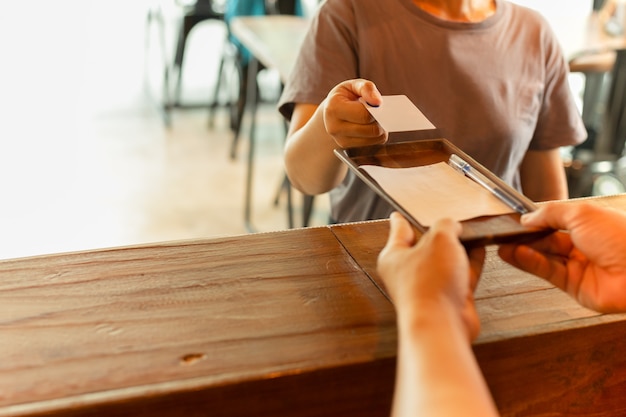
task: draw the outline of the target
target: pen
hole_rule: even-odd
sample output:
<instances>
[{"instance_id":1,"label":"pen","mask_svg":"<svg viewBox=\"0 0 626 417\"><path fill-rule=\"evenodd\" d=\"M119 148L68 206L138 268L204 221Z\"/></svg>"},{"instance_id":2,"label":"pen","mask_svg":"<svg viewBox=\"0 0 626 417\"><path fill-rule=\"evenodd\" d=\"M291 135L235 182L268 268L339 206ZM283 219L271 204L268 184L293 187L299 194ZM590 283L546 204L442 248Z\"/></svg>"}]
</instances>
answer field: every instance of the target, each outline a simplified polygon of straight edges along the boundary
<instances>
[{"instance_id":1,"label":"pen","mask_svg":"<svg viewBox=\"0 0 626 417\"><path fill-rule=\"evenodd\" d=\"M455 154L452 154L449 159L448 164L477 183L485 188L508 206L522 215L528 211L516 198L510 195L504 190L499 187L481 173L475 170L464 160Z\"/></svg>"}]
</instances>

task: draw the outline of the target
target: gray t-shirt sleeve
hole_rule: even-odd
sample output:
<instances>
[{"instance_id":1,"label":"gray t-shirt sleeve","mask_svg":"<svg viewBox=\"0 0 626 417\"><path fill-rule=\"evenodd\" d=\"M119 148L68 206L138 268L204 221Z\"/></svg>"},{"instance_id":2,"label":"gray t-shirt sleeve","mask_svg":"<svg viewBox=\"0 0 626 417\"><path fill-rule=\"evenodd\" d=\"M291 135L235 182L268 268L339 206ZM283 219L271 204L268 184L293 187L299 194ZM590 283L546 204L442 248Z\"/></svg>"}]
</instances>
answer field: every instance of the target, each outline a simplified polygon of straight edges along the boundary
<instances>
[{"instance_id":1,"label":"gray t-shirt sleeve","mask_svg":"<svg viewBox=\"0 0 626 417\"><path fill-rule=\"evenodd\" d=\"M332 88L343 81L358 77L357 55L354 14L350 9L354 3L350 1L323 2L316 14L312 19L308 33L304 40L292 72L286 84L278 104L279 111L289 120L295 103L320 104Z\"/></svg>"}]
</instances>

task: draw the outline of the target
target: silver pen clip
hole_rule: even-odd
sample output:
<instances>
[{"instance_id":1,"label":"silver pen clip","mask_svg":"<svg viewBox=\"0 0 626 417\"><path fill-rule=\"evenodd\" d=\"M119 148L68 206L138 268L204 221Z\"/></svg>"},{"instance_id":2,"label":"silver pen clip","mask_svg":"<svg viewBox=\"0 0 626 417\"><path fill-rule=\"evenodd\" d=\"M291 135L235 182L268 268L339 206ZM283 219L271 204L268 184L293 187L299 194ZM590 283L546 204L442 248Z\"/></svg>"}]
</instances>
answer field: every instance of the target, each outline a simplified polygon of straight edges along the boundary
<instances>
[{"instance_id":1,"label":"silver pen clip","mask_svg":"<svg viewBox=\"0 0 626 417\"><path fill-rule=\"evenodd\" d=\"M479 172L471 167L470 165L456 154L452 154L449 159L448 164L461 173L465 175L486 189L501 201L517 212L521 214L527 213L528 211L521 202L504 190L499 187L489 179Z\"/></svg>"}]
</instances>

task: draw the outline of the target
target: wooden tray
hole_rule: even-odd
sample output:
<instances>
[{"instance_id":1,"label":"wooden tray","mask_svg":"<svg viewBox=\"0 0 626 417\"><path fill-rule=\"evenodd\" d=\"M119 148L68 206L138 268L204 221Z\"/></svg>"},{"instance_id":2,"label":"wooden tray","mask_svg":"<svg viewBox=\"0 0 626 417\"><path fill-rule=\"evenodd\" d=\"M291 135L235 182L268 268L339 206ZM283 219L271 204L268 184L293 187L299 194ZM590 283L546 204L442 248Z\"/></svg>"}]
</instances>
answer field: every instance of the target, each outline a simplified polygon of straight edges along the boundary
<instances>
[{"instance_id":1,"label":"wooden tray","mask_svg":"<svg viewBox=\"0 0 626 417\"><path fill-rule=\"evenodd\" d=\"M456 154L469 163L472 168L485 176L501 188L517 198L527 211L533 211L537 208L532 201L507 184L472 158L446 139L441 138L388 144L347 149L336 149L335 153L351 170L395 209L401 213L422 233L429 228L424 226L393 198L364 170L359 167L363 165L375 165L394 168L404 168L428 165L440 162L447 162L451 154ZM462 221L463 231L460 240L466 245L481 245L505 243L537 238L549 234L552 230L523 227L519 222L520 216L518 212L493 216L482 216Z\"/></svg>"}]
</instances>

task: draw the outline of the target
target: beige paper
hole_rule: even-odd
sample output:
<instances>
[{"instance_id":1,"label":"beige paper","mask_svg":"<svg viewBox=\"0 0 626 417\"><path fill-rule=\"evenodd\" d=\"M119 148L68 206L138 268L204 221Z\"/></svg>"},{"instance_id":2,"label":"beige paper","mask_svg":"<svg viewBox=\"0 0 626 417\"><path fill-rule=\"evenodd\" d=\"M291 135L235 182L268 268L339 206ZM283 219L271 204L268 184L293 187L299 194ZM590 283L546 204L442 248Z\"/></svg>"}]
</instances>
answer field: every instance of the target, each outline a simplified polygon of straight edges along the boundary
<instances>
[{"instance_id":1,"label":"beige paper","mask_svg":"<svg viewBox=\"0 0 626 417\"><path fill-rule=\"evenodd\" d=\"M457 171L444 162L431 165L406 168L392 168L370 165L359 166L364 170L379 184L381 188L420 223L425 226L432 226L436 220L447 217L460 221L486 215L496 215L515 212L489 191Z\"/></svg>"}]
</instances>

